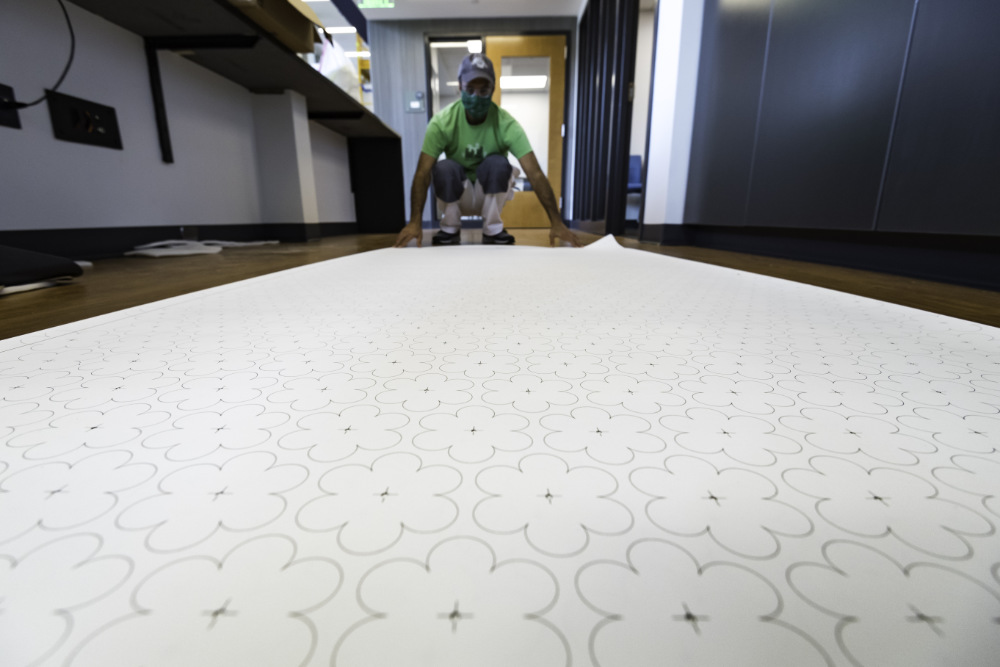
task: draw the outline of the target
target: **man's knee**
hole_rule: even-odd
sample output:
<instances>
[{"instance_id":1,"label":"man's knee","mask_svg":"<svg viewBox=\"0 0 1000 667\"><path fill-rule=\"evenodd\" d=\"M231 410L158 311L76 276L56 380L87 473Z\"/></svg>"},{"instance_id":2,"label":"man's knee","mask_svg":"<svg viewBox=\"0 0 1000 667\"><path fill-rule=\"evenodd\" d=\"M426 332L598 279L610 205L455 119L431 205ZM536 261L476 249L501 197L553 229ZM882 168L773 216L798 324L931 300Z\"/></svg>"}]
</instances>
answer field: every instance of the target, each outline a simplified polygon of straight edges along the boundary
<instances>
[{"instance_id":1,"label":"man's knee","mask_svg":"<svg viewBox=\"0 0 1000 667\"><path fill-rule=\"evenodd\" d=\"M504 155L494 154L486 157L477 169L477 180L482 186L484 193L489 194L503 193L508 190L513 167Z\"/></svg>"},{"instance_id":2,"label":"man's knee","mask_svg":"<svg viewBox=\"0 0 1000 667\"><path fill-rule=\"evenodd\" d=\"M436 197L450 203L459 200L464 189L464 182L466 178L465 170L457 161L446 159L435 163L432 169L432 180Z\"/></svg>"}]
</instances>

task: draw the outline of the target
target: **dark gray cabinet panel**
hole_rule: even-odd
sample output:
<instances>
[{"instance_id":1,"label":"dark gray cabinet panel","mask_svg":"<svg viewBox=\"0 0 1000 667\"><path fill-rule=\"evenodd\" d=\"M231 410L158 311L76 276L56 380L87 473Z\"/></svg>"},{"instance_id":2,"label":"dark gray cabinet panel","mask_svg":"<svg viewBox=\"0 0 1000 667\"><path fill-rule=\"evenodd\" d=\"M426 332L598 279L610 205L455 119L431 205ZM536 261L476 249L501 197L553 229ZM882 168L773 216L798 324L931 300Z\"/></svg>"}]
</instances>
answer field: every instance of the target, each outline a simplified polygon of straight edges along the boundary
<instances>
[{"instance_id":1,"label":"dark gray cabinet panel","mask_svg":"<svg viewBox=\"0 0 1000 667\"><path fill-rule=\"evenodd\" d=\"M746 225L824 229L872 229L914 9L914 0L810 0L775 0Z\"/></svg>"},{"instance_id":2,"label":"dark gray cabinet panel","mask_svg":"<svg viewBox=\"0 0 1000 667\"><path fill-rule=\"evenodd\" d=\"M1000 3L994 0L921 0L909 59L878 224L878 230L1000 235Z\"/></svg>"},{"instance_id":3,"label":"dark gray cabinet panel","mask_svg":"<svg viewBox=\"0 0 1000 667\"><path fill-rule=\"evenodd\" d=\"M743 224L750 176L754 136L766 45L770 0L751 0L735 3L706 0L704 25L685 215L685 222L703 224L738 225Z\"/></svg>"}]
</instances>

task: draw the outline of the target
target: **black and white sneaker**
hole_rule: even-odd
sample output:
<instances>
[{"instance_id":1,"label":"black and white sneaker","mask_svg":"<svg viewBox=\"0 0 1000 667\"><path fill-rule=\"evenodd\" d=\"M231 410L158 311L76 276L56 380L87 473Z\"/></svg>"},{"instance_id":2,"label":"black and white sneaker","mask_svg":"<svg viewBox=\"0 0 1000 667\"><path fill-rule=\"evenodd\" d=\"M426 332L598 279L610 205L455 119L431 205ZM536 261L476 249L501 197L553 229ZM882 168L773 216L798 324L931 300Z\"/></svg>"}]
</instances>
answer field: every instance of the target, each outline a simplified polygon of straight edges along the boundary
<instances>
[{"instance_id":1,"label":"black and white sneaker","mask_svg":"<svg viewBox=\"0 0 1000 667\"><path fill-rule=\"evenodd\" d=\"M460 232L453 233L449 233L442 230L435 234L432 238L432 245L460 245L461 241L460 236Z\"/></svg>"},{"instance_id":2,"label":"black and white sneaker","mask_svg":"<svg viewBox=\"0 0 1000 667\"><path fill-rule=\"evenodd\" d=\"M482 244L492 244L511 245L515 243L515 237L511 235L502 229L498 234L490 236L484 233L482 237Z\"/></svg>"}]
</instances>

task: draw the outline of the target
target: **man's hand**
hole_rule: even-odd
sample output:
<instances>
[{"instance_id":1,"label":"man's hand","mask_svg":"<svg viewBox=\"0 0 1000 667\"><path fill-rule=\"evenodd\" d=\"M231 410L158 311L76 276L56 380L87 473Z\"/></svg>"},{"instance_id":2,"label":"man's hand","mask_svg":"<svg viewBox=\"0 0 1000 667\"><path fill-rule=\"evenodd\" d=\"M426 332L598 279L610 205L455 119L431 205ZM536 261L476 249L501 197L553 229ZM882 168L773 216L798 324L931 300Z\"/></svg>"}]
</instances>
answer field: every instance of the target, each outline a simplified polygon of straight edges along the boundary
<instances>
[{"instance_id":1,"label":"man's hand","mask_svg":"<svg viewBox=\"0 0 1000 667\"><path fill-rule=\"evenodd\" d=\"M550 183L541 169L534 152L530 152L522 156L519 160L527 178L549 218L551 227L549 236L550 246L554 246L557 237L575 247L582 247L580 241L566 226L562 219L558 204Z\"/></svg>"},{"instance_id":2,"label":"man's hand","mask_svg":"<svg viewBox=\"0 0 1000 667\"><path fill-rule=\"evenodd\" d=\"M411 240L416 239L417 247L422 247L422 228L421 219L428 191L432 178L432 170L437 158L421 152L411 187L411 221L402 229L397 237L394 247L405 247Z\"/></svg>"},{"instance_id":3,"label":"man's hand","mask_svg":"<svg viewBox=\"0 0 1000 667\"><path fill-rule=\"evenodd\" d=\"M407 246L411 240L416 240L417 247L422 247L422 224L418 221L407 224L398 234L394 247L399 248Z\"/></svg>"},{"instance_id":4,"label":"man's hand","mask_svg":"<svg viewBox=\"0 0 1000 667\"><path fill-rule=\"evenodd\" d=\"M564 223L560 222L552 221L549 235L550 247L554 245L557 238L562 240L577 248L582 247L582 245L576 236Z\"/></svg>"}]
</instances>

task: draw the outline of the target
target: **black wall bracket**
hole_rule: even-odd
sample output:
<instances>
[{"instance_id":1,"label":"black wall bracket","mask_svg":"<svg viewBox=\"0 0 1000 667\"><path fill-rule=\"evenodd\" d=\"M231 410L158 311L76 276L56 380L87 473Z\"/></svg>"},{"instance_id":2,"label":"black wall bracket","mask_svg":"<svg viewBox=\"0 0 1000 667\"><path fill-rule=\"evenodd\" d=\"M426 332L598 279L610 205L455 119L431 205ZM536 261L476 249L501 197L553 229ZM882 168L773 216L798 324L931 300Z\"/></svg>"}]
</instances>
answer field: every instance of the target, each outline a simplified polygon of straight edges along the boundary
<instances>
[{"instance_id":1,"label":"black wall bracket","mask_svg":"<svg viewBox=\"0 0 1000 667\"><path fill-rule=\"evenodd\" d=\"M179 36L146 37L144 41L151 90L162 159L164 163L173 164L174 160L167 117L158 54L159 50L188 51L211 49L246 49L253 48L259 40L259 35L200 35L198 36Z\"/></svg>"}]
</instances>

